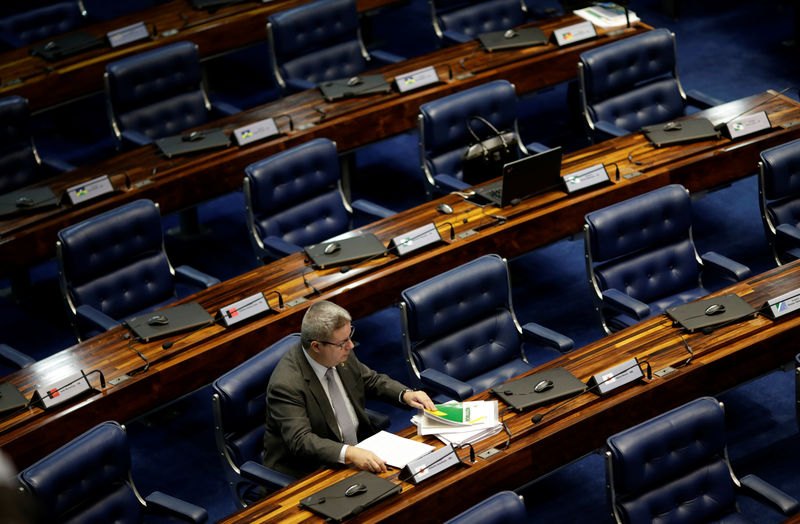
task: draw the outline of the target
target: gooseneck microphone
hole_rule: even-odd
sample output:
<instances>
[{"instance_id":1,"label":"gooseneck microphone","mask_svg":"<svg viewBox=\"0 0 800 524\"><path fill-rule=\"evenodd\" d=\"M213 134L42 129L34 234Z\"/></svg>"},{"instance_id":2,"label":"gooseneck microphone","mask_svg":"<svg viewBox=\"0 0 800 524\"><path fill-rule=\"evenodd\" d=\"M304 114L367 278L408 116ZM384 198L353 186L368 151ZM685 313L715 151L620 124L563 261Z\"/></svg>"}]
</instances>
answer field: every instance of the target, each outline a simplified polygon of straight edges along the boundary
<instances>
[{"instance_id":1,"label":"gooseneck microphone","mask_svg":"<svg viewBox=\"0 0 800 524\"><path fill-rule=\"evenodd\" d=\"M793 87L789 86L778 92L773 95L765 100L745 109L745 110L733 117L727 120L721 122L714 126L714 130L717 131L721 130L724 127L731 122L737 119L748 112L761 106L769 102L778 96L784 93Z\"/></svg>"}]
</instances>

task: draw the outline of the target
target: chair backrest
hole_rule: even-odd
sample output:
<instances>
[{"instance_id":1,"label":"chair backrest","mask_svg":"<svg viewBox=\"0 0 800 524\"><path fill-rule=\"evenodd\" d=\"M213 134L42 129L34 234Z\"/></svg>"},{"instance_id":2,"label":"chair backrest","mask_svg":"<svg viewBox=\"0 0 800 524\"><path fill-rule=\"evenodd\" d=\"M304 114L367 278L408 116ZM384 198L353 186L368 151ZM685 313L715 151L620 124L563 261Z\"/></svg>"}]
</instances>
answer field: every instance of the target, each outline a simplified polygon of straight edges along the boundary
<instances>
[{"instance_id":1,"label":"chair backrest","mask_svg":"<svg viewBox=\"0 0 800 524\"><path fill-rule=\"evenodd\" d=\"M244 506L244 483L239 475L239 467L248 460L262 464L264 449L266 390L273 370L285 353L300 340L299 333L294 333L283 338L220 377L212 383L213 395L212 400L214 413L216 442L226 473L234 473L229 478L237 500Z\"/></svg>"},{"instance_id":2,"label":"chair backrest","mask_svg":"<svg viewBox=\"0 0 800 524\"><path fill-rule=\"evenodd\" d=\"M600 299L600 292L613 288L645 303L651 303L659 299L699 285L700 261L695 249L691 234L691 201L687 190L682 186L673 184L587 214L585 218L585 244L587 273L594 289L596 299Z\"/></svg>"},{"instance_id":3,"label":"chair backrest","mask_svg":"<svg viewBox=\"0 0 800 524\"><path fill-rule=\"evenodd\" d=\"M82 26L85 22L86 13L80 1L56 2L55 3L0 18L0 41L4 42L11 47L20 47L74 30Z\"/></svg>"},{"instance_id":4,"label":"chair backrest","mask_svg":"<svg viewBox=\"0 0 800 524\"><path fill-rule=\"evenodd\" d=\"M505 30L522 25L526 19L526 6L519 0L429 0L435 34L442 39L445 31L459 33L471 39L477 38L479 34L495 31Z\"/></svg>"},{"instance_id":5,"label":"chair backrest","mask_svg":"<svg viewBox=\"0 0 800 524\"><path fill-rule=\"evenodd\" d=\"M584 116L590 129L594 129L594 123L600 120L610 122L621 128L634 131L646 125L659 123L681 116L684 112L686 96L678 78L674 36L668 29L658 29L618 41L580 54L578 66Z\"/></svg>"},{"instance_id":6,"label":"chair backrest","mask_svg":"<svg viewBox=\"0 0 800 524\"><path fill-rule=\"evenodd\" d=\"M318 0L313 2L270 15L267 28L271 52L271 64L276 81L282 87L286 87L286 79L295 78L315 83L357 75L365 70L369 56L361 40L356 0Z\"/></svg>"},{"instance_id":7,"label":"chair backrest","mask_svg":"<svg viewBox=\"0 0 800 524\"><path fill-rule=\"evenodd\" d=\"M251 239L258 244L266 236L274 236L301 247L312 244L346 231L349 226L349 212L340 188L340 167L335 143L327 139L315 139L250 165L245 170L245 195Z\"/></svg>"},{"instance_id":8,"label":"chair backrest","mask_svg":"<svg viewBox=\"0 0 800 524\"><path fill-rule=\"evenodd\" d=\"M41 176L40 165L40 160L31 137L31 123L29 107L26 99L17 95L0 98L0 195L31 184L39 180Z\"/></svg>"},{"instance_id":9,"label":"chair backrest","mask_svg":"<svg viewBox=\"0 0 800 524\"><path fill-rule=\"evenodd\" d=\"M427 180L430 185L434 184L433 176L447 174L459 179L463 178L461 165L463 152L475 140L468 131L467 120L474 116L481 116L493 124L499 131L510 130L517 133L516 109L517 101L514 85L504 80L497 80L452 94L447 96L421 105L418 118L420 135L419 141L420 161ZM470 124L481 139L490 136L494 133L480 122L473 119Z\"/></svg>"},{"instance_id":10,"label":"chair backrest","mask_svg":"<svg viewBox=\"0 0 800 524\"><path fill-rule=\"evenodd\" d=\"M143 199L135 201L61 230L58 234L57 251L60 284L70 314L74 315L75 308L83 303L89 305L116 319L120 319L174 298L174 271L164 250L161 218L157 207L152 201Z\"/></svg>"},{"instance_id":11,"label":"chair backrest","mask_svg":"<svg viewBox=\"0 0 800 524\"><path fill-rule=\"evenodd\" d=\"M24 490L33 496L41 513L41 522L79 523L88 522L140 522L143 504L130 482L130 454L125 429L117 423L109 421L96 426L19 473L18 478Z\"/></svg>"},{"instance_id":12,"label":"chair backrest","mask_svg":"<svg viewBox=\"0 0 800 524\"><path fill-rule=\"evenodd\" d=\"M779 225L786 224L796 227L800 224L800 140L795 140L764 151L760 154L759 173L759 202L766 235L774 254L776 262L781 263L783 250L791 246L783 246L777 241L776 230Z\"/></svg>"},{"instance_id":13,"label":"chair backrest","mask_svg":"<svg viewBox=\"0 0 800 524\"><path fill-rule=\"evenodd\" d=\"M609 497L616 520L632 524L658 521L669 522L713 522L736 511L734 477L727 459L724 412L720 403L713 398L702 397L608 438L606 457Z\"/></svg>"},{"instance_id":14,"label":"chair backrest","mask_svg":"<svg viewBox=\"0 0 800 524\"><path fill-rule=\"evenodd\" d=\"M203 84L197 46L189 42L179 42L106 64L105 85L108 109L112 128L119 139L123 130L135 130L152 139L178 134L186 129L208 122L211 106Z\"/></svg>"},{"instance_id":15,"label":"chair backrest","mask_svg":"<svg viewBox=\"0 0 800 524\"><path fill-rule=\"evenodd\" d=\"M493 375L492 370L516 359L524 359L521 342L521 330L513 310L509 275L505 260L497 255L486 255L404 290L401 294L402 337L406 361L412 378L418 378L421 370L431 368L472 385L475 391L481 391L510 378Z\"/></svg>"},{"instance_id":16,"label":"chair backrest","mask_svg":"<svg viewBox=\"0 0 800 524\"><path fill-rule=\"evenodd\" d=\"M449 520L445 524L519 524L530 522L526 511L523 498L512 491L501 491L485 499Z\"/></svg>"}]
</instances>

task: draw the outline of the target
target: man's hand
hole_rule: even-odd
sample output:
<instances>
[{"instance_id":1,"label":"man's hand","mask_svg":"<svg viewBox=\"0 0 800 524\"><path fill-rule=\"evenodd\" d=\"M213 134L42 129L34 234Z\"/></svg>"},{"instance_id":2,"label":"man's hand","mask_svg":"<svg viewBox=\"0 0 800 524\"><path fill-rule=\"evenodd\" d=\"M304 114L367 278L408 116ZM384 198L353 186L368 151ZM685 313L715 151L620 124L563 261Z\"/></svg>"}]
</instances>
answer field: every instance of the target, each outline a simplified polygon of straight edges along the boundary
<instances>
[{"instance_id":1,"label":"man's hand","mask_svg":"<svg viewBox=\"0 0 800 524\"><path fill-rule=\"evenodd\" d=\"M368 471L375 473L387 472L385 462L371 451L348 445L345 452L345 463L352 464L358 469Z\"/></svg>"},{"instance_id":2,"label":"man's hand","mask_svg":"<svg viewBox=\"0 0 800 524\"><path fill-rule=\"evenodd\" d=\"M429 397L424 391L417 390L415 391L406 391L402 400L409 406L420 409L435 410L435 405Z\"/></svg>"}]
</instances>

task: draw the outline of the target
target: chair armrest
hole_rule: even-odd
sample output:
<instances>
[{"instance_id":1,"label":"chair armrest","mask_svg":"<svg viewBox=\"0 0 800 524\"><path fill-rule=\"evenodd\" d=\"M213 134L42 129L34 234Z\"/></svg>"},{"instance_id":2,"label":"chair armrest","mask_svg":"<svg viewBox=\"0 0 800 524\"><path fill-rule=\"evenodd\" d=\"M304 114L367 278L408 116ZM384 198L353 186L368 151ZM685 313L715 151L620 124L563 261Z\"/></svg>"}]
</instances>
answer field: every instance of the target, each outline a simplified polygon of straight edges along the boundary
<instances>
[{"instance_id":1,"label":"chair armrest","mask_svg":"<svg viewBox=\"0 0 800 524\"><path fill-rule=\"evenodd\" d=\"M222 101L216 101L212 103L212 110L215 118L221 118L221 117L234 115L240 113L242 109L232 104Z\"/></svg>"},{"instance_id":2,"label":"chair armrest","mask_svg":"<svg viewBox=\"0 0 800 524\"><path fill-rule=\"evenodd\" d=\"M296 481L293 477L283 474L252 461L246 461L240 468L241 476L246 479L258 484L274 490L281 489Z\"/></svg>"},{"instance_id":3,"label":"chair armrest","mask_svg":"<svg viewBox=\"0 0 800 524\"><path fill-rule=\"evenodd\" d=\"M280 258L303 250L303 247L284 240L282 238L275 236L269 236L262 239L262 242L271 255Z\"/></svg>"},{"instance_id":4,"label":"chair armrest","mask_svg":"<svg viewBox=\"0 0 800 524\"><path fill-rule=\"evenodd\" d=\"M786 515L792 515L796 513L800 510L800 504L797 500L786 493L761 479L762 478L752 475L747 475L740 479L740 484L748 490L757 494L776 506Z\"/></svg>"},{"instance_id":5,"label":"chair armrest","mask_svg":"<svg viewBox=\"0 0 800 524\"><path fill-rule=\"evenodd\" d=\"M312 82L297 78L288 78L285 82L288 90L292 92L296 92L303 91L316 88L318 85Z\"/></svg>"},{"instance_id":6,"label":"chair armrest","mask_svg":"<svg viewBox=\"0 0 800 524\"><path fill-rule=\"evenodd\" d=\"M188 265L183 265L175 268L177 278L183 282L202 288L207 288L220 283L220 280L197 270Z\"/></svg>"},{"instance_id":7,"label":"chair armrest","mask_svg":"<svg viewBox=\"0 0 800 524\"><path fill-rule=\"evenodd\" d=\"M171 496L158 491L155 491L145 498L148 509L164 512L182 519L200 524L204 522L208 519L208 514L206 510L201 507Z\"/></svg>"},{"instance_id":8,"label":"chair armrest","mask_svg":"<svg viewBox=\"0 0 800 524\"><path fill-rule=\"evenodd\" d=\"M121 134L123 145L130 144L136 146L141 146L149 144L154 142L153 140L143 133L135 130L123 130Z\"/></svg>"},{"instance_id":9,"label":"chair armrest","mask_svg":"<svg viewBox=\"0 0 800 524\"><path fill-rule=\"evenodd\" d=\"M390 209L367 200L359 199L350 203L352 208L359 211L373 216L379 218L386 218L397 213Z\"/></svg>"},{"instance_id":10,"label":"chair armrest","mask_svg":"<svg viewBox=\"0 0 800 524\"><path fill-rule=\"evenodd\" d=\"M776 229L776 235L778 239L784 242L794 245L800 246L800 229L796 227L789 224L780 224Z\"/></svg>"},{"instance_id":11,"label":"chair armrest","mask_svg":"<svg viewBox=\"0 0 800 524\"><path fill-rule=\"evenodd\" d=\"M715 252L711 251L702 255L701 258L707 268L734 280L739 281L749 277L751 273L750 268L744 265Z\"/></svg>"},{"instance_id":12,"label":"chair armrest","mask_svg":"<svg viewBox=\"0 0 800 524\"><path fill-rule=\"evenodd\" d=\"M25 368L36 362L34 359L26 354L19 351L6 344L0 344L0 357L1 357L11 362L21 369Z\"/></svg>"},{"instance_id":13,"label":"chair armrest","mask_svg":"<svg viewBox=\"0 0 800 524\"><path fill-rule=\"evenodd\" d=\"M401 62L407 58L393 53L381 50L373 50L369 51L370 57L375 59L385 65L393 64Z\"/></svg>"},{"instance_id":14,"label":"chair armrest","mask_svg":"<svg viewBox=\"0 0 800 524\"><path fill-rule=\"evenodd\" d=\"M424 385L429 386L453 399L462 400L468 398L474 394L473 388L470 385L434 369L424 369L419 375Z\"/></svg>"},{"instance_id":15,"label":"chair armrest","mask_svg":"<svg viewBox=\"0 0 800 524\"><path fill-rule=\"evenodd\" d=\"M77 167L63 160L54 158L47 158L43 157L41 158L43 166L48 170L56 174L65 172L70 171Z\"/></svg>"},{"instance_id":16,"label":"chair armrest","mask_svg":"<svg viewBox=\"0 0 800 524\"><path fill-rule=\"evenodd\" d=\"M522 328L524 341L533 342L564 352L569 351L573 346L573 340L568 337L550 329L535 323L526 323Z\"/></svg>"},{"instance_id":17,"label":"chair armrest","mask_svg":"<svg viewBox=\"0 0 800 524\"><path fill-rule=\"evenodd\" d=\"M446 30L442 32L443 39L452 43L462 43L470 41L474 39L465 34L457 31Z\"/></svg>"},{"instance_id":18,"label":"chair armrest","mask_svg":"<svg viewBox=\"0 0 800 524\"><path fill-rule=\"evenodd\" d=\"M612 288L602 292L602 296L604 304L613 309L630 316L638 320L646 319L650 314L650 306L616 289Z\"/></svg>"},{"instance_id":19,"label":"chair armrest","mask_svg":"<svg viewBox=\"0 0 800 524\"><path fill-rule=\"evenodd\" d=\"M437 190L445 194L447 194L453 191L462 191L471 187L469 184L450 175L445 174L435 175L434 179Z\"/></svg>"},{"instance_id":20,"label":"chair armrest","mask_svg":"<svg viewBox=\"0 0 800 524\"><path fill-rule=\"evenodd\" d=\"M632 131L618 126L610 122L606 121L599 121L594 123L595 130L600 131L613 137L623 136L628 134Z\"/></svg>"},{"instance_id":21,"label":"chair armrest","mask_svg":"<svg viewBox=\"0 0 800 524\"><path fill-rule=\"evenodd\" d=\"M383 413L367 408L364 409L370 421L376 429L381 430L387 430L391 423L390 417Z\"/></svg>"},{"instance_id":22,"label":"chair armrest","mask_svg":"<svg viewBox=\"0 0 800 524\"><path fill-rule=\"evenodd\" d=\"M102 332L107 331L122 324L120 322L112 318L101 311L91 306L83 304L77 307L76 310L76 315L79 325L91 328L90 329Z\"/></svg>"},{"instance_id":23,"label":"chair armrest","mask_svg":"<svg viewBox=\"0 0 800 524\"><path fill-rule=\"evenodd\" d=\"M547 151L551 148L541 143L537 142L533 142L525 145L526 150L530 153L539 153Z\"/></svg>"},{"instance_id":24,"label":"chair armrest","mask_svg":"<svg viewBox=\"0 0 800 524\"><path fill-rule=\"evenodd\" d=\"M704 109L722 104L725 102L721 100L696 90L690 90L686 92L687 98L687 102L692 105Z\"/></svg>"}]
</instances>

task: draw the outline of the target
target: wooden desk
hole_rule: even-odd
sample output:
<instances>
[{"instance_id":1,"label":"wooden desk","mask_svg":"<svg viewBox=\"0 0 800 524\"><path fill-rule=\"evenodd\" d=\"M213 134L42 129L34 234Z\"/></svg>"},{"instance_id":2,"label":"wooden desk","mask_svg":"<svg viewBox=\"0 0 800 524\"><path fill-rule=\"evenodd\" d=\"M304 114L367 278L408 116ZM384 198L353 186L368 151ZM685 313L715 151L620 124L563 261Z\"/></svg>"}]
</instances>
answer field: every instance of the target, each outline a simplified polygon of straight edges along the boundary
<instances>
[{"instance_id":1,"label":"wooden desk","mask_svg":"<svg viewBox=\"0 0 800 524\"><path fill-rule=\"evenodd\" d=\"M800 331L800 316L796 315L774 321L761 317L718 329L712 335L684 334L695 354L689 365L682 366L689 356L677 329L665 315L660 315L566 355L542 368L563 366L585 382L593 375L634 357L651 364L654 372L671 365L676 371L664 377L640 382L603 397L587 392L548 414L536 426L530 421L533 413L546 413L553 404L519 414L511 412L504 416L512 435L508 449L504 448L507 437L503 432L473 446L477 454L494 446L501 450L498 454L470 465L466 451L458 452L467 465L449 469L415 486L403 481L401 494L366 510L350 521L355 522L442 522L497 491L514 488L603 446L607 436L703 395L714 395L791 361L796 351L795 341ZM323 522L320 518L298 507L298 501L353 473L352 469L326 469L303 479L222 521L226 524L280 522ZM724 291L736 293L759 309L766 300L800 286L800 261L749 279ZM433 437L417 437L412 426L399 434L440 447L441 443ZM400 484L397 469L382 475ZM485 392L474 398L483 400L496 398ZM507 406L499 401L501 411Z\"/></svg>"},{"instance_id":2,"label":"wooden desk","mask_svg":"<svg viewBox=\"0 0 800 524\"><path fill-rule=\"evenodd\" d=\"M241 188L245 166L314 138L325 137L336 141L340 153L415 128L420 104L494 79L503 78L515 83L518 93L528 92L575 77L578 55L587 49L651 29L642 23L622 32L564 48L549 45L503 52L487 53L479 50L477 41L451 47L380 70L387 79L427 66L435 66L443 83L404 94L393 93L327 103L316 89L299 93L255 109L215 122L206 127L221 127L229 131L252 122L280 115L290 115L295 130L290 131L289 118L275 118L284 134L243 148L232 146L223 150L165 159L154 145L149 145L89 167L80 168L43 182L60 195L66 188L108 173L119 190L115 195L77 207L65 205L50 211L0 221L0 276L9 275L50 259L55 256L55 237L60 229L135 199L148 198L159 203L163 214L174 212ZM576 22L579 18L572 15L549 20L541 24L546 35L555 29Z\"/></svg>"},{"instance_id":3,"label":"wooden desk","mask_svg":"<svg viewBox=\"0 0 800 524\"><path fill-rule=\"evenodd\" d=\"M150 38L114 48L108 45L87 51L62 60L51 62L29 53L30 46L3 53L0 57L0 96L19 95L28 98L31 110L38 110L102 90L105 65L110 62L175 42L188 40L198 45L201 58L207 58L267 40L266 25L269 15L310 2L312 0L273 0L268 3L248 2L221 8L213 12L193 9L189 0L176 0L164 4L76 30L102 38L110 31L143 21L151 34ZM371 11L398 2L398 0L356 0L359 12Z\"/></svg>"},{"instance_id":4,"label":"wooden desk","mask_svg":"<svg viewBox=\"0 0 800 524\"><path fill-rule=\"evenodd\" d=\"M312 271L299 253L254 270L191 297L211 312L256 292L280 291L285 301L317 298L311 287L317 288L320 296L337 302L358 318L396 302L402 289L485 253L497 253L508 258L516 256L581 230L585 213L679 180L690 181L696 191L719 183L718 172L735 179L754 172L759 150L796 137L800 126L779 127L795 121L800 115L800 104L781 96L765 93L715 109L714 113L735 116L745 108L767 101L756 110L766 110L776 128L771 132L732 143L726 139L705 141L652 151L640 134L620 137L564 157L562 173L566 174L600 162L617 162L622 175L619 182L568 197L560 192L548 193L501 210L492 208L480 209L451 194L439 200L453 205L454 213L445 217L435 210L435 201L374 223L363 230L374 233L384 242L424 224L435 222L446 241L436 246L399 258L393 255L354 265L346 274L334 269ZM127 330L118 328L70 348L5 378L30 397L36 383L46 385L82 370L101 369L109 382L143 366L134 350L140 350L151 363L148 371L50 413L37 408L0 420L0 447L13 456L18 466L23 467L94 425L111 417L124 422L167 402L198 389L283 336L297 330L309 302L304 302L229 330L215 325L178 340L170 350L162 350L160 342L140 344L122 339ZM629 152L636 152L634 159L647 158L641 175L628 179L633 166L625 163ZM485 224L491 225L476 234L460 238L461 234ZM500 225L486 214L504 214L508 220ZM450 241L447 221L452 224L457 239ZM277 308L274 294L269 296L270 303Z\"/></svg>"}]
</instances>

